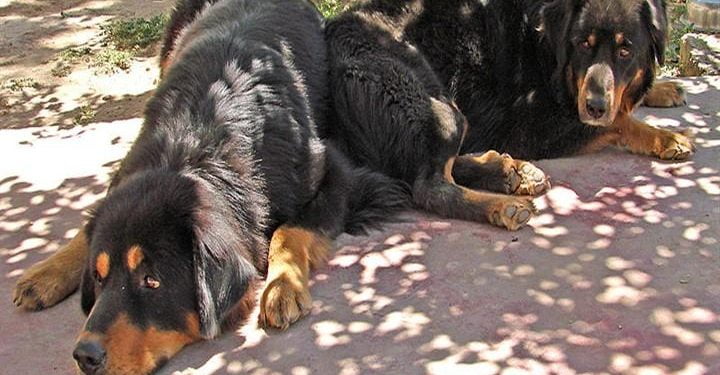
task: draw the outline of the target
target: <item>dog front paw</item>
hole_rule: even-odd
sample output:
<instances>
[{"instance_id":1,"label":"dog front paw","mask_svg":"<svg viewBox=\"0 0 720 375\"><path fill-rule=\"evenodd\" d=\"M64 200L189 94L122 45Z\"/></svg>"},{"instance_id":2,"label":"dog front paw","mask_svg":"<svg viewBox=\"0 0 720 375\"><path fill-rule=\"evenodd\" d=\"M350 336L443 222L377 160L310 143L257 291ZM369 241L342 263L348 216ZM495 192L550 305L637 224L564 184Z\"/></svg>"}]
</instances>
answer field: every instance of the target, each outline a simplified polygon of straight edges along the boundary
<instances>
[{"instance_id":1,"label":"dog front paw","mask_svg":"<svg viewBox=\"0 0 720 375\"><path fill-rule=\"evenodd\" d=\"M307 281L300 275L296 275L292 272L287 272L281 274L268 282L261 299L259 322L260 326L276 328L283 330L288 328L292 323L309 313L312 303L312 299L307 286Z\"/></svg>"},{"instance_id":2,"label":"dog front paw","mask_svg":"<svg viewBox=\"0 0 720 375\"><path fill-rule=\"evenodd\" d=\"M535 207L531 199L522 197L509 197L493 207L489 213L489 220L491 224L508 229L508 230L515 231L523 227L535 213L536 211Z\"/></svg>"},{"instance_id":3,"label":"dog front paw","mask_svg":"<svg viewBox=\"0 0 720 375\"><path fill-rule=\"evenodd\" d=\"M670 132L668 131L662 136L662 148L658 153L658 157L663 160L683 161L689 159L694 153L695 147L691 139L687 136L683 134Z\"/></svg>"},{"instance_id":4,"label":"dog front paw","mask_svg":"<svg viewBox=\"0 0 720 375\"><path fill-rule=\"evenodd\" d=\"M665 108L681 106L686 104L685 90L678 84L674 82L656 82L646 95L643 102L644 105L650 107L658 107Z\"/></svg>"},{"instance_id":5,"label":"dog front paw","mask_svg":"<svg viewBox=\"0 0 720 375\"><path fill-rule=\"evenodd\" d=\"M78 277L74 275L68 275L68 270L58 267L50 262L45 261L37 264L32 267L25 272L16 284L13 295L13 301L15 305L26 310L41 310L45 308L53 306L68 296L76 289L78 285L77 281Z\"/></svg>"}]
</instances>

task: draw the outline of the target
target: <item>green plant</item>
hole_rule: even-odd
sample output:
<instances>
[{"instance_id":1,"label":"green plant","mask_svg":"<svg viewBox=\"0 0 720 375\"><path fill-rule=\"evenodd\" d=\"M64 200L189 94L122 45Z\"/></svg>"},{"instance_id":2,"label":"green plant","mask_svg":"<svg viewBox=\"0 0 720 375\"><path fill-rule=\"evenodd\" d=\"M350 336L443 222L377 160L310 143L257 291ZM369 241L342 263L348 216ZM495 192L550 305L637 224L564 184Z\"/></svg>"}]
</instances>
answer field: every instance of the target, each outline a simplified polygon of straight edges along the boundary
<instances>
[{"instance_id":1,"label":"green plant","mask_svg":"<svg viewBox=\"0 0 720 375\"><path fill-rule=\"evenodd\" d=\"M100 73L109 74L116 72L118 69L123 70L129 69L134 55L128 51L117 50L113 48L106 48L103 49L93 57L93 61L91 65L97 69Z\"/></svg>"},{"instance_id":2,"label":"green plant","mask_svg":"<svg viewBox=\"0 0 720 375\"><path fill-rule=\"evenodd\" d=\"M86 105L79 108L78 113L74 116L73 120L73 124L78 125L86 125L90 123L93 119L95 117L96 113L92 107Z\"/></svg>"},{"instance_id":3,"label":"green plant","mask_svg":"<svg viewBox=\"0 0 720 375\"><path fill-rule=\"evenodd\" d=\"M71 47L73 48L68 48L64 50L60 53L60 57L63 61L68 62L74 62L84 57L88 56L92 53L90 47Z\"/></svg>"},{"instance_id":4,"label":"green plant","mask_svg":"<svg viewBox=\"0 0 720 375\"><path fill-rule=\"evenodd\" d=\"M677 4L670 9L668 16L669 20L668 21L671 25L671 30L665 52L665 61L672 66L677 64L679 62L681 45L682 45L682 38L685 34L693 32L694 25L684 18L688 12L686 4Z\"/></svg>"},{"instance_id":5,"label":"green plant","mask_svg":"<svg viewBox=\"0 0 720 375\"><path fill-rule=\"evenodd\" d=\"M61 62L57 64L56 65L56 66L51 69L51 74L56 77L65 77L69 75L71 71L71 67Z\"/></svg>"},{"instance_id":6,"label":"green plant","mask_svg":"<svg viewBox=\"0 0 720 375\"><path fill-rule=\"evenodd\" d=\"M318 0L315 2L318 9L325 18L331 18L337 15L349 7L349 0Z\"/></svg>"},{"instance_id":7,"label":"green plant","mask_svg":"<svg viewBox=\"0 0 720 375\"><path fill-rule=\"evenodd\" d=\"M29 88L38 89L41 85L32 78L26 77L24 78L14 78L9 80L5 83L4 87L14 92L20 91L25 88Z\"/></svg>"},{"instance_id":8,"label":"green plant","mask_svg":"<svg viewBox=\"0 0 720 375\"><path fill-rule=\"evenodd\" d=\"M158 40L162 37L165 25L168 21L168 17L164 15L158 15L149 19L141 18L134 18L126 20L115 20L101 26L102 34L106 44L111 44L120 50L129 50L137 48L144 48Z\"/></svg>"}]
</instances>

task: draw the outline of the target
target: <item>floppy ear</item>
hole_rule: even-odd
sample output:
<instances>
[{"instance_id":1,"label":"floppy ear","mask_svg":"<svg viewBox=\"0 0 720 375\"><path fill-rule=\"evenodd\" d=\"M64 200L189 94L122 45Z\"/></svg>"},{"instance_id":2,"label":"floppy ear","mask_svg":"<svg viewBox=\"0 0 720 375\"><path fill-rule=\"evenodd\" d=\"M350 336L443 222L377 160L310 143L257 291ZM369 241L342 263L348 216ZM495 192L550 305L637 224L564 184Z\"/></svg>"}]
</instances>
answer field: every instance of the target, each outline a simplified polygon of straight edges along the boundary
<instances>
[{"instance_id":1,"label":"floppy ear","mask_svg":"<svg viewBox=\"0 0 720 375\"><path fill-rule=\"evenodd\" d=\"M84 313L88 315L95 303L96 297L95 282L95 278L91 271L91 268L88 261L84 266L82 274L80 287L81 295L81 306ZM85 231L86 238L88 242L88 247L89 247L95 225L94 211L90 211L92 216L87 222L83 230ZM90 253L88 249L88 258L89 260Z\"/></svg>"},{"instance_id":2,"label":"floppy ear","mask_svg":"<svg viewBox=\"0 0 720 375\"><path fill-rule=\"evenodd\" d=\"M580 8L581 1L575 0L555 0L548 3L542 8L541 13L542 22L541 27L545 37L553 48L556 53L558 65L563 65L566 63L570 40L569 34L574 16Z\"/></svg>"},{"instance_id":3,"label":"floppy ear","mask_svg":"<svg viewBox=\"0 0 720 375\"><path fill-rule=\"evenodd\" d=\"M651 37L652 54L659 65L663 65L667 30L667 23L665 1L663 0L644 0L641 6L641 18Z\"/></svg>"},{"instance_id":4,"label":"floppy ear","mask_svg":"<svg viewBox=\"0 0 720 375\"><path fill-rule=\"evenodd\" d=\"M82 310L86 316L88 315L95 303L96 296L95 295L95 281L93 276L90 272L90 267L86 264L82 275L81 282L81 304Z\"/></svg>"},{"instance_id":5,"label":"floppy ear","mask_svg":"<svg viewBox=\"0 0 720 375\"><path fill-rule=\"evenodd\" d=\"M213 338L221 333L224 323L231 323L237 313L236 309L241 308L249 313L254 302L254 284L260 275L247 254L252 251L258 251L251 247L265 245L256 243L259 236L234 224L235 216L227 210L218 209L222 204L213 204L212 197L210 204L204 204L202 209L197 210L194 215L194 252L193 257L196 288L197 305L202 337L208 339Z\"/></svg>"},{"instance_id":6,"label":"floppy ear","mask_svg":"<svg viewBox=\"0 0 720 375\"><path fill-rule=\"evenodd\" d=\"M570 33L573 21L575 17L582 5L582 0L555 0L546 4L541 11L541 17L542 21L540 27L546 40L555 53L556 61L556 68L553 74L552 81L558 83L565 81L564 74L571 48Z\"/></svg>"}]
</instances>

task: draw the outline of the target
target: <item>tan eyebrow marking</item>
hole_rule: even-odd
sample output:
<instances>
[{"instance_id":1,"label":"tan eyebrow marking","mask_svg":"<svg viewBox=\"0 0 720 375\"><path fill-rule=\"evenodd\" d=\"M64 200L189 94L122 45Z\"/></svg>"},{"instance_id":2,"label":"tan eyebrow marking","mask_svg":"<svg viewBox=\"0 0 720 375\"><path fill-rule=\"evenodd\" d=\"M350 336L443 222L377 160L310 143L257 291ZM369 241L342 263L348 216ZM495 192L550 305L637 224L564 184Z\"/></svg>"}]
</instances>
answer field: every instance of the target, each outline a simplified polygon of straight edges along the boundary
<instances>
[{"instance_id":1,"label":"tan eyebrow marking","mask_svg":"<svg viewBox=\"0 0 720 375\"><path fill-rule=\"evenodd\" d=\"M622 45L625 39L625 38L623 33L616 33L615 36L615 41L617 45Z\"/></svg>"},{"instance_id":2,"label":"tan eyebrow marking","mask_svg":"<svg viewBox=\"0 0 720 375\"><path fill-rule=\"evenodd\" d=\"M594 34L590 34L587 38L587 42L588 42L590 46L595 46L596 42L597 42L596 38L597 38L595 34L593 33Z\"/></svg>"},{"instance_id":3,"label":"tan eyebrow marking","mask_svg":"<svg viewBox=\"0 0 720 375\"><path fill-rule=\"evenodd\" d=\"M130 271L134 271L143 260L144 258L144 254L140 246L135 245L130 248L127 253L127 264Z\"/></svg>"},{"instance_id":4,"label":"tan eyebrow marking","mask_svg":"<svg viewBox=\"0 0 720 375\"><path fill-rule=\"evenodd\" d=\"M96 270L100 278L106 278L109 273L110 267L110 259L108 253L102 252L97 256L96 263Z\"/></svg>"}]
</instances>

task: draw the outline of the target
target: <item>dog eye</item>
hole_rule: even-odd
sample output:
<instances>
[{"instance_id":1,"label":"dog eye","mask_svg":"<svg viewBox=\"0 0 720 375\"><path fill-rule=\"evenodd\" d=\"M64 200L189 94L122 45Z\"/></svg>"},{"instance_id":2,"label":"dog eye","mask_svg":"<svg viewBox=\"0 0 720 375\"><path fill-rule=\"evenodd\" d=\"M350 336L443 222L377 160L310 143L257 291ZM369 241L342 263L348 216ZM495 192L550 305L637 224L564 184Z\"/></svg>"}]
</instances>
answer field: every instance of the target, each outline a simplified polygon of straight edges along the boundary
<instances>
[{"instance_id":1,"label":"dog eye","mask_svg":"<svg viewBox=\"0 0 720 375\"><path fill-rule=\"evenodd\" d=\"M102 278L99 273L98 271L94 271L94 273L93 275L96 282L96 283L101 284L102 284Z\"/></svg>"},{"instance_id":2,"label":"dog eye","mask_svg":"<svg viewBox=\"0 0 720 375\"><path fill-rule=\"evenodd\" d=\"M581 48L586 49L586 50L591 48L590 42L587 40L585 40L581 42L580 45Z\"/></svg>"},{"instance_id":3,"label":"dog eye","mask_svg":"<svg viewBox=\"0 0 720 375\"><path fill-rule=\"evenodd\" d=\"M618 56L623 59L624 59L628 58L631 54L631 50L629 48L625 47L621 47L618 51Z\"/></svg>"},{"instance_id":4,"label":"dog eye","mask_svg":"<svg viewBox=\"0 0 720 375\"><path fill-rule=\"evenodd\" d=\"M156 289L160 287L160 282L156 279L151 276L147 275L146 275L143 280L143 286L147 288L154 289Z\"/></svg>"}]
</instances>

